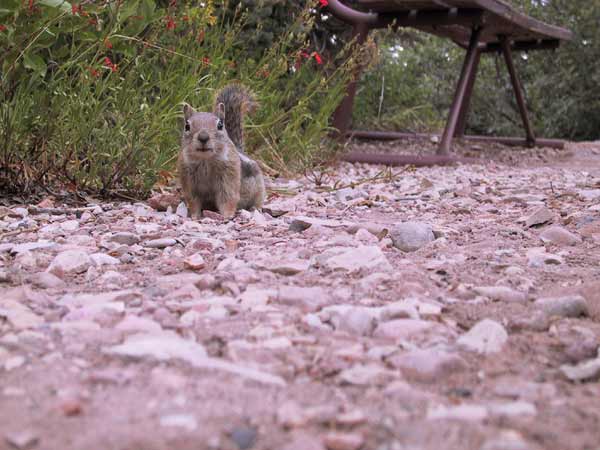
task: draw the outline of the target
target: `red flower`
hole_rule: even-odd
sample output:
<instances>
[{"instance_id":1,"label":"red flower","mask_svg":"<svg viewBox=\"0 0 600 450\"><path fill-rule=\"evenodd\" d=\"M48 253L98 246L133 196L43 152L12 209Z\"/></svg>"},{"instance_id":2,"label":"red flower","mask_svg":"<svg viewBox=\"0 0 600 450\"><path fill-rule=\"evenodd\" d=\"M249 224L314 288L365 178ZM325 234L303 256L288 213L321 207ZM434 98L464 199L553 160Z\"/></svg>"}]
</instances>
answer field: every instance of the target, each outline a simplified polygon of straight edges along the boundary
<instances>
[{"instance_id":1,"label":"red flower","mask_svg":"<svg viewBox=\"0 0 600 450\"><path fill-rule=\"evenodd\" d=\"M95 18L92 18L88 19L88 24L92 26L96 26L98 23L97 19Z\"/></svg>"},{"instance_id":2,"label":"red flower","mask_svg":"<svg viewBox=\"0 0 600 450\"><path fill-rule=\"evenodd\" d=\"M73 15L76 15L79 11L80 13L80 5L74 4L72 4L71 7L71 11Z\"/></svg>"},{"instance_id":3,"label":"red flower","mask_svg":"<svg viewBox=\"0 0 600 450\"><path fill-rule=\"evenodd\" d=\"M105 38L103 42L104 46L108 49L112 49L113 47L112 43L107 39L109 38Z\"/></svg>"},{"instance_id":4,"label":"red flower","mask_svg":"<svg viewBox=\"0 0 600 450\"><path fill-rule=\"evenodd\" d=\"M118 65L113 63L109 57L105 57L104 60L104 66L108 68L113 72L117 72L118 70Z\"/></svg>"},{"instance_id":5,"label":"red flower","mask_svg":"<svg viewBox=\"0 0 600 450\"><path fill-rule=\"evenodd\" d=\"M0 32L6 31L7 29L8 28L4 25L0 24Z\"/></svg>"},{"instance_id":6,"label":"red flower","mask_svg":"<svg viewBox=\"0 0 600 450\"><path fill-rule=\"evenodd\" d=\"M177 4L177 0L170 0L169 5L169 7L175 7Z\"/></svg>"},{"instance_id":7,"label":"red flower","mask_svg":"<svg viewBox=\"0 0 600 450\"><path fill-rule=\"evenodd\" d=\"M176 27L176 23L173 17L169 16L167 16L166 19L166 26L167 30L174 30Z\"/></svg>"},{"instance_id":8,"label":"red flower","mask_svg":"<svg viewBox=\"0 0 600 450\"><path fill-rule=\"evenodd\" d=\"M321 56L316 52L314 52L313 55L314 58L317 63L317 64L321 65L323 62Z\"/></svg>"},{"instance_id":9,"label":"red flower","mask_svg":"<svg viewBox=\"0 0 600 450\"><path fill-rule=\"evenodd\" d=\"M319 0L320 7L324 7L328 6L328 0Z\"/></svg>"},{"instance_id":10,"label":"red flower","mask_svg":"<svg viewBox=\"0 0 600 450\"><path fill-rule=\"evenodd\" d=\"M96 78L100 77L100 73L94 68L93 67L89 67L89 71L92 77Z\"/></svg>"},{"instance_id":11,"label":"red flower","mask_svg":"<svg viewBox=\"0 0 600 450\"><path fill-rule=\"evenodd\" d=\"M300 56L308 59L309 57L310 59L310 55L307 52L303 51L301 51L300 54Z\"/></svg>"},{"instance_id":12,"label":"red flower","mask_svg":"<svg viewBox=\"0 0 600 450\"><path fill-rule=\"evenodd\" d=\"M28 8L31 13L34 9L34 0L29 0L28 4Z\"/></svg>"},{"instance_id":13,"label":"red flower","mask_svg":"<svg viewBox=\"0 0 600 450\"><path fill-rule=\"evenodd\" d=\"M201 61L203 65L207 66L210 65L210 58L206 57L203 57Z\"/></svg>"},{"instance_id":14,"label":"red flower","mask_svg":"<svg viewBox=\"0 0 600 450\"><path fill-rule=\"evenodd\" d=\"M184 22L188 22L190 21L190 17L188 15L184 15L182 18L182 19Z\"/></svg>"}]
</instances>

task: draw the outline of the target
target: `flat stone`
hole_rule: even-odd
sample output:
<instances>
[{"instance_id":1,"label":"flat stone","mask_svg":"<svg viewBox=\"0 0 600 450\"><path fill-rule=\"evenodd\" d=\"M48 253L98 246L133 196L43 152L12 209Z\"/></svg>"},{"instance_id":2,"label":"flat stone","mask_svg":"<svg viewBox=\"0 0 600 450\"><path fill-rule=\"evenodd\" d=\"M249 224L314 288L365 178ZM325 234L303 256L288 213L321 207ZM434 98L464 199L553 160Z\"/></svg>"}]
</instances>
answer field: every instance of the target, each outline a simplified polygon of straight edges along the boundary
<instances>
[{"instance_id":1,"label":"flat stone","mask_svg":"<svg viewBox=\"0 0 600 450\"><path fill-rule=\"evenodd\" d=\"M584 297L577 295L572 295L568 296L537 299L534 304L540 309L550 316L573 317L588 316L588 311L587 304Z\"/></svg>"},{"instance_id":2,"label":"flat stone","mask_svg":"<svg viewBox=\"0 0 600 450\"><path fill-rule=\"evenodd\" d=\"M525 223L528 228L534 226L541 225L550 222L554 219L554 215L547 207L541 207L536 210L529 216L526 218Z\"/></svg>"},{"instance_id":3,"label":"flat stone","mask_svg":"<svg viewBox=\"0 0 600 450\"><path fill-rule=\"evenodd\" d=\"M280 286L277 294L277 302L284 305L295 306L306 312L311 312L319 310L330 302L330 296L322 287L283 286Z\"/></svg>"},{"instance_id":4,"label":"flat stone","mask_svg":"<svg viewBox=\"0 0 600 450\"><path fill-rule=\"evenodd\" d=\"M137 244L140 242L140 238L137 234L129 232L118 232L108 238L109 241L117 243L123 245L129 245L129 246Z\"/></svg>"},{"instance_id":5,"label":"flat stone","mask_svg":"<svg viewBox=\"0 0 600 450\"><path fill-rule=\"evenodd\" d=\"M151 240L144 242L144 246L148 248L152 248L161 249L173 246L174 246L179 242L175 239L171 238L160 238L162 239L157 239Z\"/></svg>"},{"instance_id":6,"label":"flat stone","mask_svg":"<svg viewBox=\"0 0 600 450\"><path fill-rule=\"evenodd\" d=\"M160 425L163 427L169 427L180 428L190 432L195 430L199 427L196 419L193 415L189 414L173 414L160 417Z\"/></svg>"},{"instance_id":7,"label":"flat stone","mask_svg":"<svg viewBox=\"0 0 600 450\"><path fill-rule=\"evenodd\" d=\"M401 370L404 376L411 380L427 382L435 382L452 374L467 369L466 361L458 355L439 349L431 348L429 349L420 349L396 354L386 359L392 366Z\"/></svg>"},{"instance_id":8,"label":"flat stone","mask_svg":"<svg viewBox=\"0 0 600 450\"><path fill-rule=\"evenodd\" d=\"M462 404L464 405L452 406L446 406L442 405L433 408L428 411L427 416L427 420L449 420L447 419L469 422L480 422L484 420L488 417L488 411L486 407L481 405L476 405Z\"/></svg>"},{"instance_id":9,"label":"flat stone","mask_svg":"<svg viewBox=\"0 0 600 450\"><path fill-rule=\"evenodd\" d=\"M61 278L70 275L79 274L85 272L93 263L89 255L85 252L81 250L68 250L58 254L51 263L47 271Z\"/></svg>"},{"instance_id":10,"label":"flat stone","mask_svg":"<svg viewBox=\"0 0 600 450\"><path fill-rule=\"evenodd\" d=\"M572 381L586 381L600 379L600 349L599 347L597 358L586 361L576 365L561 365L560 370L566 378Z\"/></svg>"},{"instance_id":11,"label":"flat stone","mask_svg":"<svg viewBox=\"0 0 600 450\"><path fill-rule=\"evenodd\" d=\"M115 329L123 332L132 333L136 333L145 332L150 333L163 331L161 325L155 321L150 319L133 315L128 315L114 327Z\"/></svg>"},{"instance_id":12,"label":"flat stone","mask_svg":"<svg viewBox=\"0 0 600 450\"><path fill-rule=\"evenodd\" d=\"M382 250L377 246L359 246L359 247L347 250L339 254L329 258L324 262L324 266L331 270L343 270L351 273L358 272L362 270L376 269L380 271L391 271L392 268Z\"/></svg>"},{"instance_id":13,"label":"flat stone","mask_svg":"<svg viewBox=\"0 0 600 450\"><path fill-rule=\"evenodd\" d=\"M486 355L501 351L508 338L508 334L502 325L495 321L488 319L484 319L476 324L466 333L457 339L457 345L462 348L471 351Z\"/></svg>"},{"instance_id":14,"label":"flat stone","mask_svg":"<svg viewBox=\"0 0 600 450\"><path fill-rule=\"evenodd\" d=\"M427 224L419 222L406 222L393 227L390 231L389 235L395 247L405 252L413 252L434 241L435 237L432 227Z\"/></svg>"},{"instance_id":15,"label":"flat stone","mask_svg":"<svg viewBox=\"0 0 600 450\"><path fill-rule=\"evenodd\" d=\"M546 228L540 235L540 239L544 242L554 244L560 246L574 246L581 243L582 239L578 236L563 228L558 226L555 226Z\"/></svg>"},{"instance_id":16,"label":"flat stone","mask_svg":"<svg viewBox=\"0 0 600 450\"><path fill-rule=\"evenodd\" d=\"M310 266L310 261L306 260L298 259L294 259L292 260L288 260L278 261L269 265L267 268L271 271L283 275L290 276L298 274L304 272L308 270Z\"/></svg>"},{"instance_id":17,"label":"flat stone","mask_svg":"<svg viewBox=\"0 0 600 450\"><path fill-rule=\"evenodd\" d=\"M417 335L421 335L440 325L434 322L422 320L410 319L397 319L391 321L380 323L375 330L373 334L374 337L393 339L408 339Z\"/></svg>"},{"instance_id":18,"label":"flat stone","mask_svg":"<svg viewBox=\"0 0 600 450\"><path fill-rule=\"evenodd\" d=\"M183 263L185 268L192 270L201 270L206 267L206 263L204 259L200 253L195 254L191 255L184 259Z\"/></svg>"},{"instance_id":19,"label":"flat stone","mask_svg":"<svg viewBox=\"0 0 600 450\"><path fill-rule=\"evenodd\" d=\"M158 333L142 333L129 336L122 344L104 348L103 352L107 354L135 358L152 358L159 361L182 360L197 368L217 370L232 374L261 383L279 386L286 386L285 381L280 377L254 369L234 364L221 359L208 357L205 348L200 344L193 341L184 339L171 332L166 331Z\"/></svg>"},{"instance_id":20,"label":"flat stone","mask_svg":"<svg viewBox=\"0 0 600 450\"><path fill-rule=\"evenodd\" d=\"M479 295L487 297L494 301L509 302L520 303L524 303L528 300L526 294L516 291L508 287L502 286L479 286L472 289Z\"/></svg>"},{"instance_id":21,"label":"flat stone","mask_svg":"<svg viewBox=\"0 0 600 450\"><path fill-rule=\"evenodd\" d=\"M356 433L343 432L339 431L340 432L330 432L325 436L323 441L325 445L328 450L358 450L362 447L364 443L364 439L362 434Z\"/></svg>"},{"instance_id":22,"label":"flat stone","mask_svg":"<svg viewBox=\"0 0 600 450\"><path fill-rule=\"evenodd\" d=\"M525 416L533 416L537 415L537 407L532 403L524 401L514 401L516 402L501 403L489 404L488 409L491 416L505 418L511 418Z\"/></svg>"}]
</instances>

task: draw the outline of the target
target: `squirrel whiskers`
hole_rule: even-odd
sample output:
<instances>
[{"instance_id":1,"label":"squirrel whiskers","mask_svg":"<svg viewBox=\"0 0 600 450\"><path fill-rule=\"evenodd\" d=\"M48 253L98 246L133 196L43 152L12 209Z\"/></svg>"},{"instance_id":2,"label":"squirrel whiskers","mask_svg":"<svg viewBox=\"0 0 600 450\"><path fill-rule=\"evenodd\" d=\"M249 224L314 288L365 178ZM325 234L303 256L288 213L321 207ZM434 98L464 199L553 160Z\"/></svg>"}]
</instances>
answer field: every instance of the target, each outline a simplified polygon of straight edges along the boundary
<instances>
[{"instance_id":1,"label":"squirrel whiskers","mask_svg":"<svg viewBox=\"0 0 600 450\"><path fill-rule=\"evenodd\" d=\"M243 153L243 116L254 109L256 104L252 95L240 84L231 84L222 89L216 96L213 112L197 112L187 104L183 107L184 121L178 165L178 170L184 198L192 216L199 217L204 209L217 211L227 218L232 218L237 209L262 208L265 196L265 188L263 175L258 164Z\"/></svg>"}]
</instances>

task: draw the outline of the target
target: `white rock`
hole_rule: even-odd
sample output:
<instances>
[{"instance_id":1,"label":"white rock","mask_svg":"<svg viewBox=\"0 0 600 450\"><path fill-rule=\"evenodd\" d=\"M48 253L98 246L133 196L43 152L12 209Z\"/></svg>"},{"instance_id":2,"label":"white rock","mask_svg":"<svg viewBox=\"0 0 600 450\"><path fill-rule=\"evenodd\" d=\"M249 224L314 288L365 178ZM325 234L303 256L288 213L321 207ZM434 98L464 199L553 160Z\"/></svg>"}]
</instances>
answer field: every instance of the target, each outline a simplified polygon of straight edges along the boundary
<instances>
[{"instance_id":1,"label":"white rock","mask_svg":"<svg viewBox=\"0 0 600 450\"><path fill-rule=\"evenodd\" d=\"M419 222L405 222L392 228L389 235L392 240L395 247L405 252L413 252L434 241L435 237L431 226L427 224Z\"/></svg>"},{"instance_id":2,"label":"white rock","mask_svg":"<svg viewBox=\"0 0 600 450\"><path fill-rule=\"evenodd\" d=\"M513 402L503 403L498 403L492 404L488 407L490 415L498 417L508 417L533 416L537 415L537 409L535 405L529 402L523 401L517 401Z\"/></svg>"},{"instance_id":3,"label":"white rock","mask_svg":"<svg viewBox=\"0 0 600 450\"><path fill-rule=\"evenodd\" d=\"M61 223L60 226L61 229L66 232L72 232L78 229L79 228L79 224L78 220L68 220L66 221Z\"/></svg>"},{"instance_id":4,"label":"white rock","mask_svg":"<svg viewBox=\"0 0 600 450\"><path fill-rule=\"evenodd\" d=\"M25 364L25 357L18 355L20 356L17 356L11 357L5 360L4 365L4 370L9 371L13 370L20 367Z\"/></svg>"},{"instance_id":5,"label":"white rock","mask_svg":"<svg viewBox=\"0 0 600 450\"><path fill-rule=\"evenodd\" d=\"M270 264L267 268L271 271L283 275L290 276L298 274L304 272L308 270L310 266L310 261L301 259L291 259L287 260L279 260L275 262Z\"/></svg>"},{"instance_id":6,"label":"white rock","mask_svg":"<svg viewBox=\"0 0 600 450\"><path fill-rule=\"evenodd\" d=\"M342 371L339 376L340 380L344 383L353 385L364 386L381 384L390 379L390 372L382 368L378 365L372 364L370 365L357 365Z\"/></svg>"},{"instance_id":7,"label":"white rock","mask_svg":"<svg viewBox=\"0 0 600 450\"><path fill-rule=\"evenodd\" d=\"M567 365L563 365L559 368L565 377L572 381L579 381L594 380L600 378L600 347L598 350L598 355L596 359L585 361L575 366Z\"/></svg>"},{"instance_id":8,"label":"white rock","mask_svg":"<svg viewBox=\"0 0 600 450\"><path fill-rule=\"evenodd\" d=\"M173 414L160 417L160 425L163 427L171 427L182 428L190 432L195 430L199 427L196 419L193 415L189 414Z\"/></svg>"},{"instance_id":9,"label":"white rock","mask_svg":"<svg viewBox=\"0 0 600 450\"><path fill-rule=\"evenodd\" d=\"M508 339L508 334L502 325L490 319L484 319L472 327L467 333L463 335L457 340L457 344L461 347L467 350L483 354L489 354L499 352L502 348Z\"/></svg>"},{"instance_id":10,"label":"white rock","mask_svg":"<svg viewBox=\"0 0 600 450\"><path fill-rule=\"evenodd\" d=\"M121 331L131 333L135 333L146 332L151 333L156 332L160 332L162 329L161 325L157 322L153 320L146 318L140 317L133 315L127 315L124 319L115 326L115 329Z\"/></svg>"},{"instance_id":11,"label":"white rock","mask_svg":"<svg viewBox=\"0 0 600 450\"><path fill-rule=\"evenodd\" d=\"M90 257L86 252L79 250L68 250L57 254L47 270L60 278L69 275L84 273L93 263Z\"/></svg>"},{"instance_id":12,"label":"white rock","mask_svg":"<svg viewBox=\"0 0 600 450\"><path fill-rule=\"evenodd\" d=\"M479 287L474 287L473 290L479 295L487 297L495 301L522 303L524 303L527 301L527 296L523 293L514 290L508 287L502 286L481 286Z\"/></svg>"},{"instance_id":13,"label":"white rock","mask_svg":"<svg viewBox=\"0 0 600 450\"><path fill-rule=\"evenodd\" d=\"M188 217L188 209L184 202L181 202L177 207L175 214L181 217L186 218Z\"/></svg>"},{"instance_id":14,"label":"white rock","mask_svg":"<svg viewBox=\"0 0 600 450\"><path fill-rule=\"evenodd\" d=\"M198 368L218 370L253 380L261 383L279 386L286 386L285 382L281 377L231 363L220 359L207 357L206 351L202 345L192 341L184 339L171 332L162 332L160 333L145 333L129 336L123 344L105 348L103 352L109 354L137 358L149 357L161 361L168 361L174 359L182 360Z\"/></svg>"},{"instance_id":15,"label":"white rock","mask_svg":"<svg viewBox=\"0 0 600 450\"><path fill-rule=\"evenodd\" d=\"M90 255L90 258L95 266L113 265L117 265L120 264L120 260L109 255L102 253L95 253Z\"/></svg>"},{"instance_id":16,"label":"white rock","mask_svg":"<svg viewBox=\"0 0 600 450\"><path fill-rule=\"evenodd\" d=\"M311 287L289 286L280 286L277 295L277 302L281 304L297 307L306 312L316 311L330 302L330 296L322 287Z\"/></svg>"},{"instance_id":17,"label":"white rock","mask_svg":"<svg viewBox=\"0 0 600 450\"><path fill-rule=\"evenodd\" d=\"M488 416L488 412L486 407L479 405L474 405L462 404L464 405L452 406L448 406L440 405L429 410L427 414L427 419L430 420L450 419L470 422L479 422L485 420Z\"/></svg>"},{"instance_id":18,"label":"white rock","mask_svg":"<svg viewBox=\"0 0 600 450\"><path fill-rule=\"evenodd\" d=\"M345 251L326 260L324 266L332 270L343 270L351 273L370 269L377 269L381 271L391 271L392 268L384 254L378 246L361 246L359 247Z\"/></svg>"}]
</instances>

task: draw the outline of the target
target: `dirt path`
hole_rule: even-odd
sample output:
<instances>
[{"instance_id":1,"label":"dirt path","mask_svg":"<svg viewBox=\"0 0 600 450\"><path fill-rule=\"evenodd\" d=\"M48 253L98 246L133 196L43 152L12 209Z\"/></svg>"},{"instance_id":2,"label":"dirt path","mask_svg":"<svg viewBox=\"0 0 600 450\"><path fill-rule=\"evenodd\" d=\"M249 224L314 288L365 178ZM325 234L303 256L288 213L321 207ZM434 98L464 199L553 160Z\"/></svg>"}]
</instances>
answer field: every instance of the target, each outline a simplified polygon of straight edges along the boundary
<instances>
[{"instance_id":1,"label":"dirt path","mask_svg":"<svg viewBox=\"0 0 600 450\"><path fill-rule=\"evenodd\" d=\"M154 449L391 450L442 449L473 450L597 449L600 441L600 354L600 143L572 145L568 151L498 151L486 165L407 170L395 176L379 167L344 164L303 180L276 183L278 195L269 202L269 213L242 213L230 224L207 218L196 222L140 204L102 204L68 212L0 206L0 449Z\"/></svg>"}]
</instances>

